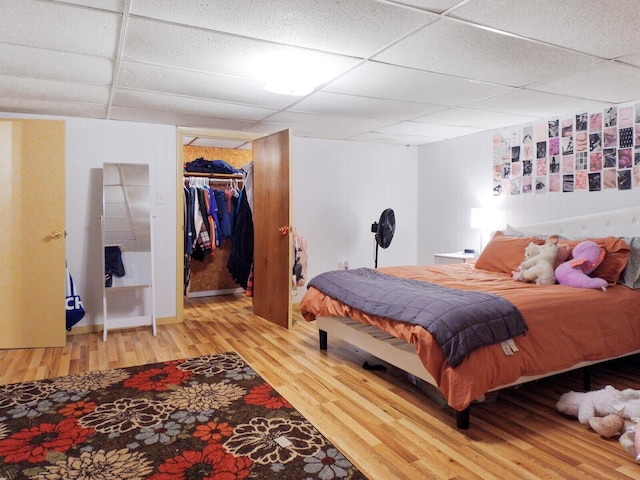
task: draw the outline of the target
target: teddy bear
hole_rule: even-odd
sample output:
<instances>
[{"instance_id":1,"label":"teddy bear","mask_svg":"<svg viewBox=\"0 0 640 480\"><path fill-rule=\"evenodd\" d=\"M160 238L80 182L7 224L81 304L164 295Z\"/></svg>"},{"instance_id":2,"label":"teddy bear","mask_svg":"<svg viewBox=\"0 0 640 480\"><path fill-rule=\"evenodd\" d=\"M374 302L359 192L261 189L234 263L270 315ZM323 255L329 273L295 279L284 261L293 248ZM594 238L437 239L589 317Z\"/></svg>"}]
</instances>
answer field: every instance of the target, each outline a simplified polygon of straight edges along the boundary
<instances>
[{"instance_id":1,"label":"teddy bear","mask_svg":"<svg viewBox=\"0 0 640 480\"><path fill-rule=\"evenodd\" d=\"M595 270L602 262L605 254L605 250L594 242L589 240L585 240L577 244L573 249L571 253L573 258L557 266L554 273L559 284L564 285L582 288L586 288L601 289L605 291L608 284L606 280L596 277L590 277L589 274Z\"/></svg>"},{"instance_id":2,"label":"teddy bear","mask_svg":"<svg viewBox=\"0 0 640 480\"><path fill-rule=\"evenodd\" d=\"M557 404L558 411L567 415L577 417L580 423L588 425L597 433L605 438L619 436L619 441L623 447L640 464L640 390L627 389L623 390L617 390L612 385L608 385L600 390L585 392L569 392L562 395Z\"/></svg>"},{"instance_id":3,"label":"teddy bear","mask_svg":"<svg viewBox=\"0 0 640 480\"><path fill-rule=\"evenodd\" d=\"M536 283L538 285L548 285L556 283L556 279L554 273L554 266L558 253L557 236L551 236L546 239L545 243L541 245L531 242L525 249L524 260L519 266L517 270L512 272L512 278L519 281Z\"/></svg>"}]
</instances>

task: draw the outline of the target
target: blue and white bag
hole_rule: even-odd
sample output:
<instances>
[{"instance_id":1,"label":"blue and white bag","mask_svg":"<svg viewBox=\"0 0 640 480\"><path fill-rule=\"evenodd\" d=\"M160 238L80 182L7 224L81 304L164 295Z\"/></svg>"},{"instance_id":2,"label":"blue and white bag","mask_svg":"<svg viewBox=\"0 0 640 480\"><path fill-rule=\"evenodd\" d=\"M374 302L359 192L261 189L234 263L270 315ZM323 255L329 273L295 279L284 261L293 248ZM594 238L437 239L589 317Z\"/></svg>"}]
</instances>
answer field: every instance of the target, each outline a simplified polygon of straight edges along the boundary
<instances>
[{"instance_id":1,"label":"blue and white bag","mask_svg":"<svg viewBox=\"0 0 640 480\"><path fill-rule=\"evenodd\" d=\"M80 297L77 292L71 276L67 268L66 271L66 301L65 305L66 309L66 327L67 331L71 331L71 328L81 320L85 315L85 311Z\"/></svg>"}]
</instances>

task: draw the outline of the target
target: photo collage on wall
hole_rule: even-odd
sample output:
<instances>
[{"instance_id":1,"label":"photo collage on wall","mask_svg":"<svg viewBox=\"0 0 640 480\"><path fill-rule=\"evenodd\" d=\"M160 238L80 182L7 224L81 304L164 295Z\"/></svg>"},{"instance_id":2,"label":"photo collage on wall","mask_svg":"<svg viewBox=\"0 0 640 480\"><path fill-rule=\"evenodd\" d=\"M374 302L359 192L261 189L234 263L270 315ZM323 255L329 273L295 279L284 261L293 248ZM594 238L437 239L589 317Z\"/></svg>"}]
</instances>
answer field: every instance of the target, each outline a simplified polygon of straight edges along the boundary
<instances>
[{"instance_id":1,"label":"photo collage on wall","mask_svg":"<svg viewBox=\"0 0 640 480\"><path fill-rule=\"evenodd\" d=\"M607 107L601 111L580 113L522 126L493 131L493 196L551 192L600 191L608 189L627 190L640 187L640 102Z\"/></svg>"}]
</instances>

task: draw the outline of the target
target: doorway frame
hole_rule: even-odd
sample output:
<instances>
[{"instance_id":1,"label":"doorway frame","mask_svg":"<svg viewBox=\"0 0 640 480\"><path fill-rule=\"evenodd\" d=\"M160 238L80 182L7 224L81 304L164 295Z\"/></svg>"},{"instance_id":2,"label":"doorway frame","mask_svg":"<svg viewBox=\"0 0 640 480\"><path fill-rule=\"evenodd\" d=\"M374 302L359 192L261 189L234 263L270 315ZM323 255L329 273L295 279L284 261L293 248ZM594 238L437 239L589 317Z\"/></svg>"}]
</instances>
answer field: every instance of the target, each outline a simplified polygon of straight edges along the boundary
<instances>
[{"instance_id":1,"label":"doorway frame","mask_svg":"<svg viewBox=\"0 0 640 480\"><path fill-rule=\"evenodd\" d=\"M255 140L269 135L269 134L206 128L196 127L188 127L178 126L176 129L176 146L177 150L176 161L176 268L176 319L177 323L183 323L184 319L184 297L183 293L184 277L184 242L183 183L182 183L184 159L183 150L185 136L194 136L214 139L253 142Z\"/></svg>"}]
</instances>

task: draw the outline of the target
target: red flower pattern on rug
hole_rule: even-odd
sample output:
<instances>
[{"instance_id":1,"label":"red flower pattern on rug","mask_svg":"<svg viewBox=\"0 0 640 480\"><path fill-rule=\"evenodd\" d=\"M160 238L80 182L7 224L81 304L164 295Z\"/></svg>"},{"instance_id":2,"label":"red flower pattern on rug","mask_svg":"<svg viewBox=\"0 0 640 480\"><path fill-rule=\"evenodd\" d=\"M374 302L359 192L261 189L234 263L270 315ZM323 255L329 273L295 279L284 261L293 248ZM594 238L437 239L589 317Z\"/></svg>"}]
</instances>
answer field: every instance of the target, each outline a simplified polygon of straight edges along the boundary
<instances>
[{"instance_id":1,"label":"red flower pattern on rug","mask_svg":"<svg viewBox=\"0 0 640 480\"><path fill-rule=\"evenodd\" d=\"M164 480L233 480L250 479L361 480L366 478L342 453L234 352L121 369L85 373L46 380L0 386L0 478L43 480L98 478L106 480L139 479Z\"/></svg>"}]
</instances>

